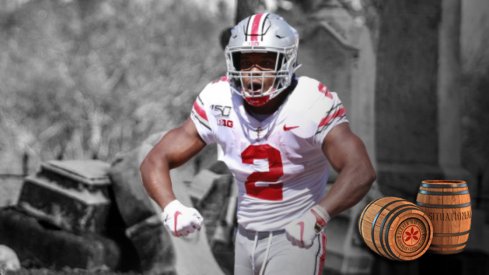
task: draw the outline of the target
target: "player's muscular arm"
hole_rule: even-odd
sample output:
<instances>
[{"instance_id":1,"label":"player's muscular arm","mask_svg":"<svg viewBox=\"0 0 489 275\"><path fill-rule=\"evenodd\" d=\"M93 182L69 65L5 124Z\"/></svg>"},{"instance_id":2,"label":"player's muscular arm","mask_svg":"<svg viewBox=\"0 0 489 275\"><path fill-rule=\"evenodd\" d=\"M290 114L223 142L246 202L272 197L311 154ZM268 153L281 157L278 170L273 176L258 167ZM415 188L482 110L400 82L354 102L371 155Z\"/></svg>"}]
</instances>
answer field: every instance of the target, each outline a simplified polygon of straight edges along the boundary
<instances>
[{"instance_id":1,"label":"player's muscular arm","mask_svg":"<svg viewBox=\"0 0 489 275\"><path fill-rule=\"evenodd\" d=\"M323 142L322 150L332 165L338 172L338 176L335 182L329 191L322 199L319 204L314 206L302 216L296 220L288 224L285 228L287 239L294 245L307 248L311 246L315 237L326 225L331 217L351 207L361 200L368 191L375 178L375 173L368 156L363 142L354 134L351 131L347 123L336 125L328 134Z\"/></svg>"},{"instance_id":2,"label":"player's muscular arm","mask_svg":"<svg viewBox=\"0 0 489 275\"><path fill-rule=\"evenodd\" d=\"M344 123L334 127L326 137L323 143L322 149L324 153L333 167L339 173L335 182L325 197L321 200L320 205L332 216L334 216L358 203L367 193L376 177L376 174L370 160L365 147L360 138L351 131L348 124Z\"/></svg>"},{"instance_id":3,"label":"player's muscular arm","mask_svg":"<svg viewBox=\"0 0 489 275\"><path fill-rule=\"evenodd\" d=\"M175 199L172 187L172 183L170 177L170 170L183 164L199 152L206 144L199 136L194 124L190 119L187 119L180 127L170 130L154 147L148 154L140 166L141 175L144 186L151 198L157 202L159 206L163 209L167 204Z\"/></svg>"}]
</instances>

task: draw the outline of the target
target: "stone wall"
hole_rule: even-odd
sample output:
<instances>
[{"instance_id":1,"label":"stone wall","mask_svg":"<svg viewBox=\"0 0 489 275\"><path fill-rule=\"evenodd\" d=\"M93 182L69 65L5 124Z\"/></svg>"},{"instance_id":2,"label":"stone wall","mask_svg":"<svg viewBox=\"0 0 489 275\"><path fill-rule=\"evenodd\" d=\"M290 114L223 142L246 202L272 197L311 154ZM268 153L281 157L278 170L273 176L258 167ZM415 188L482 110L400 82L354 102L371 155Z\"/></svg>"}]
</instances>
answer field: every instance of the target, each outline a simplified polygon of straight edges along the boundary
<instances>
[{"instance_id":1,"label":"stone wall","mask_svg":"<svg viewBox=\"0 0 489 275\"><path fill-rule=\"evenodd\" d=\"M462 118L462 165L476 177L477 181L477 186L473 189L477 192L474 202L475 207L479 207L485 209L486 217L489 217L489 146L487 146L487 142L489 135L489 112L486 107L489 106L489 77L489 5L487 1L483 0L460 0L461 4L460 37L460 54L461 60L460 65L461 75L460 96L462 100L463 107Z\"/></svg>"},{"instance_id":2,"label":"stone wall","mask_svg":"<svg viewBox=\"0 0 489 275\"><path fill-rule=\"evenodd\" d=\"M378 168L378 181L383 192L387 195L398 195L409 199L413 198L422 179L442 176L438 164L437 80L438 68L438 36L441 17L441 1L418 1L385 1L379 11L381 23L379 33L379 41L377 55L377 68L376 91L375 128Z\"/></svg>"}]
</instances>

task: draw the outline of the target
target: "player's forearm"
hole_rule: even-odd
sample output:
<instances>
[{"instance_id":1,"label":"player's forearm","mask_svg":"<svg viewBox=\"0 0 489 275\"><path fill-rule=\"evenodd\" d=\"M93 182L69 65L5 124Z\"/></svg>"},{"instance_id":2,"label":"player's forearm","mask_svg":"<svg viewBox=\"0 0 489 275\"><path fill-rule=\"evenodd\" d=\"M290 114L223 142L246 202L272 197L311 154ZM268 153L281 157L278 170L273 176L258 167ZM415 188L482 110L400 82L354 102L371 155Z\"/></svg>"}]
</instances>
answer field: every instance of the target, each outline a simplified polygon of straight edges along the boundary
<instances>
[{"instance_id":1,"label":"player's forearm","mask_svg":"<svg viewBox=\"0 0 489 275\"><path fill-rule=\"evenodd\" d=\"M170 202L175 199L175 196L172 189L172 185L170 175L170 169L167 161L163 160L165 159L158 158L151 154L149 154L142 163L140 167L140 171L143 184L148 194L162 209Z\"/></svg>"},{"instance_id":2,"label":"player's forearm","mask_svg":"<svg viewBox=\"0 0 489 275\"><path fill-rule=\"evenodd\" d=\"M375 172L370 163L360 163L346 167L340 172L335 182L329 191L319 204L332 216L334 216L358 203L366 194L370 188L376 177Z\"/></svg>"}]
</instances>

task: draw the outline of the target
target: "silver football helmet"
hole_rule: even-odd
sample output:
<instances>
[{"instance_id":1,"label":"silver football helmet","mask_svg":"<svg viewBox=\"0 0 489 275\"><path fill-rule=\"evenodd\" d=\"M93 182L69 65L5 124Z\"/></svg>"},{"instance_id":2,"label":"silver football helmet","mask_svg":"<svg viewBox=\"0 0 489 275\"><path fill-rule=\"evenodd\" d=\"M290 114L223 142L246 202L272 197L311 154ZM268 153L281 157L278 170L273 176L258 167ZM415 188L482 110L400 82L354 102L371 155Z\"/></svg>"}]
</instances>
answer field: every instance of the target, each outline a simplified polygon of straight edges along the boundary
<instances>
[{"instance_id":1,"label":"silver football helmet","mask_svg":"<svg viewBox=\"0 0 489 275\"><path fill-rule=\"evenodd\" d=\"M281 17L275 14L269 13L259 13L246 18L240 22L232 29L228 44L225 49L225 53L227 69L227 76L235 91L239 93L250 105L257 106L263 105L286 89L291 83L294 73L300 65L297 64L297 56L299 41L299 37L297 31L292 27ZM250 53L276 53L275 69L259 72L244 71L240 66L240 60L241 54ZM261 84L258 89L246 89L243 84L244 77L261 79ZM265 91L263 83L266 78L274 78L273 85Z\"/></svg>"}]
</instances>

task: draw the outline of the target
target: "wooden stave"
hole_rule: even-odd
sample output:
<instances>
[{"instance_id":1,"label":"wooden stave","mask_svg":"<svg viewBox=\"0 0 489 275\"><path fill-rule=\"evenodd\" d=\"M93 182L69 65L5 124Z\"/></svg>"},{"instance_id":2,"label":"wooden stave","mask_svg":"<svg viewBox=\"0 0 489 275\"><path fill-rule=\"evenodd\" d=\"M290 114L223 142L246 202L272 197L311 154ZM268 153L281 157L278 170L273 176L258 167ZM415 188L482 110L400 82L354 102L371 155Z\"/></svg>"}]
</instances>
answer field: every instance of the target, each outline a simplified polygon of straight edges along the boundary
<instances>
[{"instance_id":1,"label":"wooden stave","mask_svg":"<svg viewBox=\"0 0 489 275\"><path fill-rule=\"evenodd\" d=\"M378 254L384 256L376 246L375 241L375 236L376 235L372 236L372 231L371 226L376 224L376 219L378 219L378 215L375 215L375 212L379 214L383 211L383 206L375 204L382 200L389 199L391 197L381 197L369 203L363 210L359 220L359 232L366 245L373 251ZM365 216L367 213L374 216L373 220L368 222ZM375 206L379 207L375 211L371 208Z\"/></svg>"},{"instance_id":2,"label":"wooden stave","mask_svg":"<svg viewBox=\"0 0 489 275\"><path fill-rule=\"evenodd\" d=\"M358 231L361 236L362 234L362 228L364 216L367 211L367 210L372 204L380 199L380 198L373 200L368 204L365 206L361 213L359 217L358 224Z\"/></svg>"},{"instance_id":3,"label":"wooden stave","mask_svg":"<svg viewBox=\"0 0 489 275\"><path fill-rule=\"evenodd\" d=\"M432 219L434 235L432 243L429 249L431 252L439 254L455 254L463 251L466 246L470 234L471 220L471 205L470 194L466 182L460 180L447 182L450 184L445 184L445 181L440 180L433 184L428 185L427 181L423 181L419 189L416 204ZM470 215L468 219L464 222L454 222L454 226L449 227L448 233L446 229L445 221L436 220L430 217L442 215L448 211L445 210L453 210L448 213L456 217L459 212L462 217L465 213L465 216ZM451 204L446 204L443 199L449 196L454 196ZM442 203L433 203L438 196L438 201L442 201Z\"/></svg>"},{"instance_id":4,"label":"wooden stave","mask_svg":"<svg viewBox=\"0 0 489 275\"><path fill-rule=\"evenodd\" d=\"M384 204L386 205L378 205L375 203L382 200L386 200L393 199L393 197L383 197L371 202L364 210L361 214L366 214L371 207L378 206L377 212L372 209L372 214L376 213L372 221L364 228L363 221L365 221L364 217L359 221L363 224L360 225L362 229L360 232L360 234L369 248L376 253L389 259L393 259L389 256L385 254L377 247L377 243L375 241L375 228L373 229L371 228L375 226L380 215L385 209L388 205L400 201L404 200L397 198L397 200L391 201ZM365 234L363 232L365 229L369 235L370 238L366 238Z\"/></svg>"},{"instance_id":5,"label":"wooden stave","mask_svg":"<svg viewBox=\"0 0 489 275\"><path fill-rule=\"evenodd\" d=\"M430 251L435 252L447 252L445 254L453 254L458 253L457 250L463 250L465 247L470 235L470 230L471 224L468 222L458 227L451 227L455 229L450 232L445 232L447 231L440 232L439 229L444 227L443 222L434 222L432 221L434 229L434 234L432 243L432 247L430 247ZM459 249L453 249L449 247L459 247ZM426 212L431 210L422 209ZM450 253L451 250L454 253Z\"/></svg>"},{"instance_id":6,"label":"wooden stave","mask_svg":"<svg viewBox=\"0 0 489 275\"><path fill-rule=\"evenodd\" d=\"M430 245L433 235L430 219L414 204L404 199L395 197L383 197L369 203L364 209L359 218L359 228L360 234L364 241L371 250L380 255L392 260L405 261L417 259L427 251ZM425 227L427 235L424 243L421 248L412 253L404 253L397 246L395 234L400 224L409 219L418 219ZM372 213L376 213L374 219L369 221L365 218L366 214L370 209ZM405 215L414 215L405 217L401 215L407 211L415 211L416 215L413 213L405 213ZM385 228L376 228L381 226L377 226L379 218ZM369 238L366 239L365 232L369 233ZM376 205L377 209L372 208L372 205ZM381 204L376 204L379 200ZM396 217L398 219L396 224Z\"/></svg>"},{"instance_id":7,"label":"wooden stave","mask_svg":"<svg viewBox=\"0 0 489 275\"><path fill-rule=\"evenodd\" d=\"M461 186L459 187L465 187L467 186L467 182L464 180L424 180L421 182L421 186L423 186L423 185L435 188L448 188Z\"/></svg>"},{"instance_id":8,"label":"wooden stave","mask_svg":"<svg viewBox=\"0 0 489 275\"><path fill-rule=\"evenodd\" d=\"M397 200L393 200L389 202L382 206L380 210L377 213L376 217L375 217L371 226L371 234L372 242L378 254L392 260L399 260L398 258L389 254L386 250L382 240L383 232L383 227L381 224L381 228L376 232L376 226L378 218L381 217L382 212L385 210L389 211L384 215L381 220L382 224L384 224L389 217L389 214L396 209L389 209L388 207L397 203L401 203L405 201L403 199L399 199ZM376 242L375 236L378 235L379 240L380 241ZM404 207L402 206L406 204L402 204L399 206L394 207L394 208L399 207ZM381 248L377 247L377 245L381 245ZM390 227L389 230L390 232Z\"/></svg>"},{"instance_id":9,"label":"wooden stave","mask_svg":"<svg viewBox=\"0 0 489 275\"><path fill-rule=\"evenodd\" d=\"M374 233L373 241L370 242L375 245L370 247L379 254L393 260L410 260L418 257L422 255L425 251L420 251L423 253L418 253L414 255L402 255L402 258L397 257L391 249L390 251L386 248L391 248L387 241L389 239L388 235L389 231L380 230L376 231L374 230L373 235ZM394 219L392 219L391 215L397 216L401 213L396 213L399 209L415 205L405 200L401 199L402 200L392 201L384 205L384 209L388 209L387 215L382 218L385 227L385 222L389 222L388 228L390 228ZM389 206L396 203L401 203L401 204L389 209ZM377 242L381 246L383 246L382 249L376 246ZM426 224L429 224L429 220L425 217ZM374 237L378 234L379 236L379 241ZM431 229L429 238L431 239ZM400 255L402 252L397 251ZM377 222L373 223L373 225L377 224ZM425 227L429 229L429 225ZM423 213L416 209L421 214ZM382 213L382 210L377 212ZM426 249L426 243L424 247ZM405 210L410 210L409 208ZM397 210L393 209L397 208Z\"/></svg>"}]
</instances>

